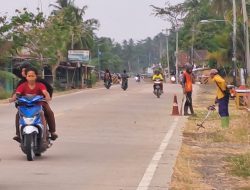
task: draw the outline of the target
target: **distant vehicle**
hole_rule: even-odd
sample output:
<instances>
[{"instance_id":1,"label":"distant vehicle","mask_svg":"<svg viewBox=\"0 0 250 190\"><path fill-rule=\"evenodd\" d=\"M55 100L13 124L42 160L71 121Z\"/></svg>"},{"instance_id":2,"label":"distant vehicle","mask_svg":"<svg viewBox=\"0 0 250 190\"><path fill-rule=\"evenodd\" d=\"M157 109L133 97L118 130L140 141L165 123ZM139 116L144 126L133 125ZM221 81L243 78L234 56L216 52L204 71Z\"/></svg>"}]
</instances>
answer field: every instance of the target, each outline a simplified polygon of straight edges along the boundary
<instances>
[{"instance_id":1,"label":"distant vehicle","mask_svg":"<svg viewBox=\"0 0 250 190\"><path fill-rule=\"evenodd\" d=\"M122 80L121 88L125 91L128 87L128 79L126 78Z\"/></svg>"}]
</instances>

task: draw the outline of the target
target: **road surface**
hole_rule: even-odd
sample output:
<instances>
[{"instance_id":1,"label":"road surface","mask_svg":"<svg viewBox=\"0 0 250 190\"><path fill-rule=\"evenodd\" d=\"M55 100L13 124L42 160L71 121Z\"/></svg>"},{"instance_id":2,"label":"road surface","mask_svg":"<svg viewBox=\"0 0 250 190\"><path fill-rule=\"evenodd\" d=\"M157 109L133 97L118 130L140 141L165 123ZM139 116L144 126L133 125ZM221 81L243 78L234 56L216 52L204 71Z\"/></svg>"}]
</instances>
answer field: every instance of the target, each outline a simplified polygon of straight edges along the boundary
<instances>
[{"instance_id":1,"label":"road surface","mask_svg":"<svg viewBox=\"0 0 250 190\"><path fill-rule=\"evenodd\" d=\"M17 143L11 139L15 135L14 124L14 118L16 111L13 104L0 104L0 190L29 190L33 189L40 190L145 190L162 190L168 189L168 185L171 179L172 170L181 142L181 129L183 126L184 118L176 116L171 116L174 94L178 95L179 104L181 100L181 89L179 85L169 84L165 84L165 93L158 100L152 93L152 84L141 82L139 85L130 79L128 91L124 91L118 86L113 86L108 90L103 88L97 89L88 89L76 93L55 97L51 103L51 106L56 116L58 138L50 149L41 156L32 162L27 161L25 156L21 151Z\"/></svg>"}]
</instances>

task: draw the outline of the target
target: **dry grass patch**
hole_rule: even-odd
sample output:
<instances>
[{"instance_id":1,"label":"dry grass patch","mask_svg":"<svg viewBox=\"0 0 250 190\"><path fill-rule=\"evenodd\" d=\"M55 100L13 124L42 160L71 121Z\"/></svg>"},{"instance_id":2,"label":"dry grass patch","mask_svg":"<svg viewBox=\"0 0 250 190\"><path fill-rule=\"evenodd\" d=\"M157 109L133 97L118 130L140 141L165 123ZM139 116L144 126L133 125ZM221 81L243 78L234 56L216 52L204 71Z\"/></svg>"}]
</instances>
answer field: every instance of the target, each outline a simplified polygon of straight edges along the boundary
<instances>
[{"instance_id":1,"label":"dry grass patch","mask_svg":"<svg viewBox=\"0 0 250 190\"><path fill-rule=\"evenodd\" d=\"M249 112L235 109L235 102L231 100L230 103L230 127L227 129L221 129L221 122L217 112L218 111L212 112L207 121L203 124L205 128L200 128L198 131L197 123L201 122L207 113L206 107L210 105L212 96L211 89L206 87L201 89L194 104L196 105L195 110L197 117L189 117L183 132L183 144L177 159L176 165L172 179L171 189L177 189L184 190L188 189L203 190L219 189L222 190L226 189L239 190L250 189L249 177L248 177L250 165L249 166L250 155L249 151L250 141L250 117Z\"/></svg>"}]
</instances>

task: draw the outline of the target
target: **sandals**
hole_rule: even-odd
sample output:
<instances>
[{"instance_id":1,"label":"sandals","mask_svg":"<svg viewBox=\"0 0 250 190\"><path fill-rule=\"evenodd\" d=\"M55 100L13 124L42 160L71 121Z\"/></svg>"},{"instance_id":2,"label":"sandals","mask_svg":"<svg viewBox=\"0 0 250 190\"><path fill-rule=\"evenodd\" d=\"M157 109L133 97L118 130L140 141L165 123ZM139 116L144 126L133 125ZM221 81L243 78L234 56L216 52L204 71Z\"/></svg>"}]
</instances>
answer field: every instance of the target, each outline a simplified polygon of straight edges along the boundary
<instances>
[{"instance_id":1,"label":"sandals","mask_svg":"<svg viewBox=\"0 0 250 190\"><path fill-rule=\"evenodd\" d=\"M55 133L51 133L51 135L50 139L54 141L58 138L58 135L54 132Z\"/></svg>"},{"instance_id":2,"label":"sandals","mask_svg":"<svg viewBox=\"0 0 250 190\"><path fill-rule=\"evenodd\" d=\"M13 136L13 140L17 141L17 142L21 143L21 140L19 136L15 136L14 138Z\"/></svg>"}]
</instances>

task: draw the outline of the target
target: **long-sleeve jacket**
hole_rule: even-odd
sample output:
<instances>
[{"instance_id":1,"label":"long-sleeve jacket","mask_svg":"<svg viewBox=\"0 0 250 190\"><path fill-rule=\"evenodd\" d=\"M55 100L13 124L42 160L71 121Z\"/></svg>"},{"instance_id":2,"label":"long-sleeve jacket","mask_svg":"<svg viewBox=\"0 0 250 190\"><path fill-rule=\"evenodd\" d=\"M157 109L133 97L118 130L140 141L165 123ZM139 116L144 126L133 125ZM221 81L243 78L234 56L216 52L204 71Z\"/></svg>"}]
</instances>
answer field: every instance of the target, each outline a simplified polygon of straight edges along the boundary
<instances>
[{"instance_id":1,"label":"long-sleeve jacket","mask_svg":"<svg viewBox=\"0 0 250 190\"><path fill-rule=\"evenodd\" d=\"M220 99L224 97L226 95L221 91L225 91L226 89L226 82L218 73L217 76L216 74L212 80L217 83L217 90L216 95L217 99Z\"/></svg>"}]
</instances>

